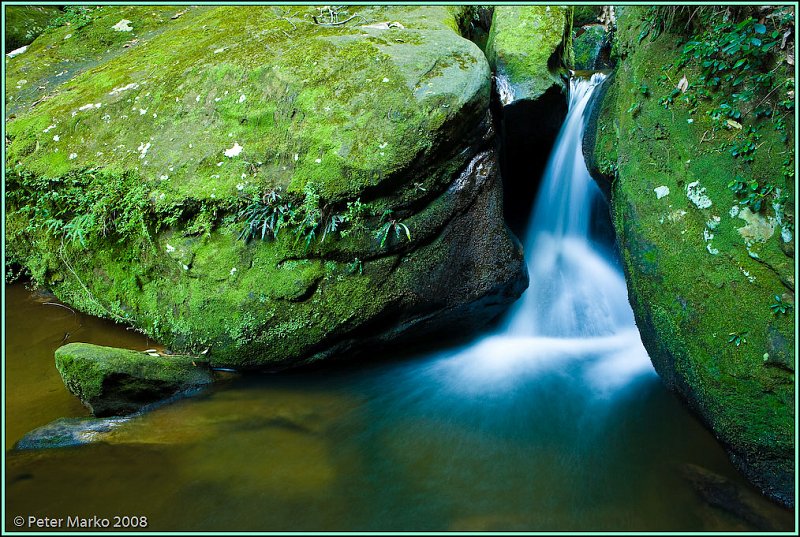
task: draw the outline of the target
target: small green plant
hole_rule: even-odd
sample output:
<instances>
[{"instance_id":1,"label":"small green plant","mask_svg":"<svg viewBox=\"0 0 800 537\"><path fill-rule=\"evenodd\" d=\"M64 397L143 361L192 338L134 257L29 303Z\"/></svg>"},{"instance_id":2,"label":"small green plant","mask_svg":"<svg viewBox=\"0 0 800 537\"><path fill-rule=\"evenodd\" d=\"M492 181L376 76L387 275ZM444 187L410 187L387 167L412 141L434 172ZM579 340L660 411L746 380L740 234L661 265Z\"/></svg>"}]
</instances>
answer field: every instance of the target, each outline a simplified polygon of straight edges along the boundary
<instances>
[{"instance_id":1,"label":"small green plant","mask_svg":"<svg viewBox=\"0 0 800 537\"><path fill-rule=\"evenodd\" d=\"M761 184L756 180L748 181L740 176L728 183L728 188L732 190L738 197L743 198L738 202L742 205L748 206L754 213L760 212L762 208L766 206L766 201L772 197L775 191L775 187L770 183Z\"/></svg>"},{"instance_id":2,"label":"small green plant","mask_svg":"<svg viewBox=\"0 0 800 537\"><path fill-rule=\"evenodd\" d=\"M77 30L85 26L91 22L90 12L92 11L92 8L87 6L65 6L62 14L52 20L48 26L48 29L57 28L66 25L71 27L72 29Z\"/></svg>"},{"instance_id":3,"label":"small green plant","mask_svg":"<svg viewBox=\"0 0 800 537\"><path fill-rule=\"evenodd\" d=\"M383 248L389 236L394 232L395 237L399 239L404 231L408 241L411 241L411 232L407 225L394 218L391 218L393 211L388 209L382 214L381 221L386 221L379 229L376 234L376 238L380 240L380 247Z\"/></svg>"},{"instance_id":4,"label":"small green plant","mask_svg":"<svg viewBox=\"0 0 800 537\"><path fill-rule=\"evenodd\" d=\"M729 333L728 343L732 343L738 347L743 344L746 344L747 342L746 336L748 335L748 331L743 331L739 332L733 332Z\"/></svg>"},{"instance_id":5,"label":"small green plant","mask_svg":"<svg viewBox=\"0 0 800 537\"><path fill-rule=\"evenodd\" d=\"M780 295L774 295L775 302L770 306L771 313L776 316L780 314L784 315L788 313L792 309L792 305L784 301Z\"/></svg>"},{"instance_id":6,"label":"small green plant","mask_svg":"<svg viewBox=\"0 0 800 537\"><path fill-rule=\"evenodd\" d=\"M277 188L263 194L260 198L250 199L248 204L238 212L237 219L245 223L239 235L239 240L248 240L260 236L261 240L268 238L276 238L281 229L287 226L295 218L296 212L290 202L284 202L281 193L281 189Z\"/></svg>"},{"instance_id":7,"label":"small green plant","mask_svg":"<svg viewBox=\"0 0 800 537\"><path fill-rule=\"evenodd\" d=\"M95 225L95 215L88 213L75 217L63 227L64 237L67 242L72 243L79 242L82 248L86 248L86 236Z\"/></svg>"},{"instance_id":8,"label":"small green plant","mask_svg":"<svg viewBox=\"0 0 800 537\"><path fill-rule=\"evenodd\" d=\"M363 262L359 258L355 258L347 267L347 274L355 274L357 271L359 275L363 274Z\"/></svg>"}]
</instances>

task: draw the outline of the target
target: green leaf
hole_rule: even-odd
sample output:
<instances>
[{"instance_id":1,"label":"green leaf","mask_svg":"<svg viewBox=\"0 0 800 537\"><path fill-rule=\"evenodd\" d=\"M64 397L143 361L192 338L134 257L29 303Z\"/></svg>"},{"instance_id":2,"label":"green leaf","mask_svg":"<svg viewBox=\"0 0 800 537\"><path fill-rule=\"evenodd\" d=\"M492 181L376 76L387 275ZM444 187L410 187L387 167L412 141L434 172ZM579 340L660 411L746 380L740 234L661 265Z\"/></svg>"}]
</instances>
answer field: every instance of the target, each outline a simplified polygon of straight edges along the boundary
<instances>
[{"instance_id":1,"label":"green leaf","mask_svg":"<svg viewBox=\"0 0 800 537\"><path fill-rule=\"evenodd\" d=\"M758 23L757 22L754 26L754 31L759 34L764 34L766 31L766 26L762 24Z\"/></svg>"}]
</instances>

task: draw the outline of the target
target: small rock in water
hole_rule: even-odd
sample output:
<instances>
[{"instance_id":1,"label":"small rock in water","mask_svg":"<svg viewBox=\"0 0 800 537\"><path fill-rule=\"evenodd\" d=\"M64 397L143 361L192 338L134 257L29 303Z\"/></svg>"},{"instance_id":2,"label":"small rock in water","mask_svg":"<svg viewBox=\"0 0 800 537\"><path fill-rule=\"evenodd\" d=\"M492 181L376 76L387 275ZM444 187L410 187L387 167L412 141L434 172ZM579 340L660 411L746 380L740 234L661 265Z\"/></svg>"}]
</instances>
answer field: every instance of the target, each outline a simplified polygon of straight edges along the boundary
<instances>
[{"instance_id":1,"label":"small rock in water","mask_svg":"<svg viewBox=\"0 0 800 537\"><path fill-rule=\"evenodd\" d=\"M151 356L144 352L80 343L72 343L58 348L55 353L56 367L68 389L96 416L126 415L137 412L147 406L211 383L212 375L207 367L197 367L189 356Z\"/></svg>"},{"instance_id":2,"label":"small rock in water","mask_svg":"<svg viewBox=\"0 0 800 537\"><path fill-rule=\"evenodd\" d=\"M106 435L120 424L126 422L127 418L114 417L116 418L60 418L53 421L28 433L13 446L15 450L47 449L69 447L82 445L102 440Z\"/></svg>"}]
</instances>

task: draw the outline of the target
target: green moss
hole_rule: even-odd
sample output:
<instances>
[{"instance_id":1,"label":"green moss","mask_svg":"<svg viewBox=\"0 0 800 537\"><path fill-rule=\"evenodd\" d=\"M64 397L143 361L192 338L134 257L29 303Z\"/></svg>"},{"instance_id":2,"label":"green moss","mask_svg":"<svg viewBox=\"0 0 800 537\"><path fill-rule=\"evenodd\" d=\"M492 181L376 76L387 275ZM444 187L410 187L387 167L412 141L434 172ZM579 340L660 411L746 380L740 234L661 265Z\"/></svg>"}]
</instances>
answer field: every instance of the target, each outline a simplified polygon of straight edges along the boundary
<instances>
[{"instance_id":1,"label":"green moss","mask_svg":"<svg viewBox=\"0 0 800 537\"><path fill-rule=\"evenodd\" d=\"M28 267L34 279L80 310L128 323L178 352L202 354L215 365L243 368L276 367L318 358L359 330L368 331L422 302L431 310L442 306L422 292L410 293L413 282L426 279L432 265L447 266L446 259L419 253L436 240L455 217L469 209L483 185L450 186L475 153L467 147L485 134L491 72L480 49L454 32L462 10L449 7L351 7L364 23L325 27L313 24L316 7L186 7L173 19L178 8L141 6L133 8L106 7L91 11L91 21L66 42L61 27L45 33L29 52L8 62L10 88L21 78L45 87L46 99L33 106L41 93L11 90L14 116L9 123L8 246L13 258ZM360 226L306 244L300 227L283 229L274 240L238 240L243 225L236 217L247 196L257 197L277 187L296 208L307 202L310 189L320 196L314 206L327 216L344 213L355 199L367 206ZM385 210L410 227L412 239L380 241L376 234ZM83 240L71 240L69 223L87 222ZM135 30L124 35L109 29L124 17ZM384 21L398 22L403 28L368 27ZM237 156L224 155L236 144L243 149ZM493 228L494 238L506 238L506 230Z\"/></svg>"},{"instance_id":2,"label":"green moss","mask_svg":"<svg viewBox=\"0 0 800 537\"><path fill-rule=\"evenodd\" d=\"M104 384L109 376L125 374L146 381L165 382L190 385L205 384L211 381L208 372L194 366L190 357L173 356L169 357L154 357L142 352L80 343L72 343L58 348L55 353L56 367L68 388L77 396L85 401L93 400L103 395Z\"/></svg>"}]
</instances>

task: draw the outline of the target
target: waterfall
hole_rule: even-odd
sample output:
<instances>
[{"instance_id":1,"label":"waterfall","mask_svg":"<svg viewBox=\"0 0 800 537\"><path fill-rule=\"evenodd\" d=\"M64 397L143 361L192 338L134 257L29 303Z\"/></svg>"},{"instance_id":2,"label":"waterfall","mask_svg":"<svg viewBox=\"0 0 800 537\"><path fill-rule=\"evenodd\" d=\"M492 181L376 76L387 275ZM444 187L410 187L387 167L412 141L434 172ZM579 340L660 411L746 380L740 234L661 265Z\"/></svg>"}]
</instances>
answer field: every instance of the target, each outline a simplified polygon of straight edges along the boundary
<instances>
[{"instance_id":1,"label":"waterfall","mask_svg":"<svg viewBox=\"0 0 800 537\"><path fill-rule=\"evenodd\" d=\"M591 207L601 193L589 174L583 158L582 140L593 91L603 83L605 75L596 72L590 79L571 78L568 113L548 162L530 221L525 242L525 254L530 277L530 286L512 309L498 332L483 338L450 356L442 365L458 386L473 391L493 390L540 372L564 367L569 362L581 361L580 371L588 385L605 394L625 386L634 379L655 373L641 341L627 297L627 289L620 269L602 248L592 241L589 234Z\"/></svg>"},{"instance_id":2,"label":"waterfall","mask_svg":"<svg viewBox=\"0 0 800 537\"><path fill-rule=\"evenodd\" d=\"M595 73L589 80L574 77L570 83L570 99L567 117L558 137L544 174L541 187L529 225L525 248L531 284L529 288L510 316L506 330L508 334L565 337L585 337L611 335L623 327L633 326L633 316L627 300L627 292L622 274L593 245L589 238L591 207L594 200L602 195L587 171L582 152L582 140L588 112L587 108L593 92L606 78L602 73Z\"/></svg>"}]
</instances>

